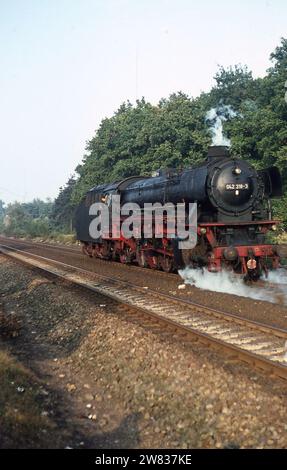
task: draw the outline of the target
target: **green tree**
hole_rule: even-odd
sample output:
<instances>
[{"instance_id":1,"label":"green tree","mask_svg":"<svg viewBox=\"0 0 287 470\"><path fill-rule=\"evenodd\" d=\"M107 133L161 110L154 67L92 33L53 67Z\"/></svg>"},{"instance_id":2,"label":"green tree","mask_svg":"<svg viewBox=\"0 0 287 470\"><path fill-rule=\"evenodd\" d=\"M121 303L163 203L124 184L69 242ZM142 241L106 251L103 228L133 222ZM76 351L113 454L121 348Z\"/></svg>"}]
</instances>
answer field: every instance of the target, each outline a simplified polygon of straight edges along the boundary
<instances>
[{"instance_id":1,"label":"green tree","mask_svg":"<svg viewBox=\"0 0 287 470\"><path fill-rule=\"evenodd\" d=\"M5 217L1 227L1 231L8 236L25 237L47 237L51 231L51 226L49 218L46 214L50 209L51 201L46 202L38 199L28 203L22 203L17 202L8 205L5 211Z\"/></svg>"},{"instance_id":2,"label":"green tree","mask_svg":"<svg viewBox=\"0 0 287 470\"><path fill-rule=\"evenodd\" d=\"M204 118L206 112L201 100L193 100L183 93L172 94L168 99L161 100L158 106L153 106L142 99L133 106L129 103L124 103L110 119L103 120L95 136L87 145L87 151L82 164L77 167L76 171L79 176L73 189L72 202L77 204L89 188L101 183L114 181L133 175L150 175L155 169L171 166L177 168L197 162L202 159L210 141L210 136Z\"/></svg>"},{"instance_id":3,"label":"green tree","mask_svg":"<svg viewBox=\"0 0 287 470\"><path fill-rule=\"evenodd\" d=\"M5 207L4 207L5 205L4 200L3 202L0 198L0 219L4 217L5 213Z\"/></svg>"},{"instance_id":4,"label":"green tree","mask_svg":"<svg viewBox=\"0 0 287 470\"><path fill-rule=\"evenodd\" d=\"M59 193L53 205L50 213L50 217L52 225L57 229L64 231L71 232L72 230L73 216L75 207L71 200L72 193L76 183L76 179L72 176L64 187L60 188Z\"/></svg>"},{"instance_id":5,"label":"green tree","mask_svg":"<svg viewBox=\"0 0 287 470\"><path fill-rule=\"evenodd\" d=\"M250 72L246 66L236 65L226 69L220 65L219 69L214 78L216 82L216 86L211 91L209 95L210 103L210 107L218 106L222 104L230 106L235 110L239 110L241 106L244 102L254 98L254 82L251 70Z\"/></svg>"},{"instance_id":6,"label":"green tree","mask_svg":"<svg viewBox=\"0 0 287 470\"><path fill-rule=\"evenodd\" d=\"M50 199L45 200L47 201L43 201L37 198L38 199L34 199L32 202L24 203L22 205L26 212L34 219L41 218L50 217L53 209L54 204L52 200Z\"/></svg>"}]
</instances>

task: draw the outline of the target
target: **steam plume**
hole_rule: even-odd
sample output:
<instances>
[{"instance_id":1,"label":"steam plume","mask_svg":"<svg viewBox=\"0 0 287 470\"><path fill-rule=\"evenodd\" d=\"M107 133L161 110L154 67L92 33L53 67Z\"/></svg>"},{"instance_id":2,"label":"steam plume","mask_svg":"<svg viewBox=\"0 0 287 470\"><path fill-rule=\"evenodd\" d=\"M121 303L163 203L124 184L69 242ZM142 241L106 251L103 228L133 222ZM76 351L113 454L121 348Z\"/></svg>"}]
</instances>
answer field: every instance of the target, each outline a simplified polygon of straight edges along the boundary
<instances>
[{"instance_id":1,"label":"steam plume","mask_svg":"<svg viewBox=\"0 0 287 470\"><path fill-rule=\"evenodd\" d=\"M223 123L229 119L229 118L233 118L237 116L237 113L229 106L221 105L220 107L214 108L207 112L206 117L206 121L210 126L213 138L212 145L215 146L230 146L231 144L230 139L224 136L223 127Z\"/></svg>"},{"instance_id":2,"label":"steam plume","mask_svg":"<svg viewBox=\"0 0 287 470\"><path fill-rule=\"evenodd\" d=\"M184 279L185 283L196 287L200 289L216 292L232 294L237 296L251 298L257 300L267 301L273 303L277 303L278 300L275 291L273 294L272 289L252 287L246 285L240 277L229 272L224 271L217 273L212 273L205 269L203 271L189 268L187 268L179 272L180 276ZM283 302L286 304L287 299L284 295Z\"/></svg>"}]
</instances>

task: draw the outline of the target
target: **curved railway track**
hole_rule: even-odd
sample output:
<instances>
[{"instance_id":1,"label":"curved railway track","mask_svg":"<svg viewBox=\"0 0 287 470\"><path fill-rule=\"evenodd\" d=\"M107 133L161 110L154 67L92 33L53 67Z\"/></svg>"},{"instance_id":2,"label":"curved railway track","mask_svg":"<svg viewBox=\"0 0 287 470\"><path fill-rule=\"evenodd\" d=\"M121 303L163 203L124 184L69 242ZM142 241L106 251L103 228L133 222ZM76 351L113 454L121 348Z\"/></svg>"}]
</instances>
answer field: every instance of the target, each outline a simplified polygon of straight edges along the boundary
<instances>
[{"instance_id":1,"label":"curved railway track","mask_svg":"<svg viewBox=\"0 0 287 470\"><path fill-rule=\"evenodd\" d=\"M106 276L38 255L7 245L0 244L0 250L4 255L29 266L35 268L93 292L99 293L127 307L134 313L139 313L161 324L167 325L182 334L191 336L196 339L215 347L252 365L268 371L282 378L287 379L287 331L257 322L244 319L236 315L224 311L213 309L191 301L180 299L172 295L164 294L150 288L146 289L135 284L116 278Z\"/></svg>"}]
</instances>

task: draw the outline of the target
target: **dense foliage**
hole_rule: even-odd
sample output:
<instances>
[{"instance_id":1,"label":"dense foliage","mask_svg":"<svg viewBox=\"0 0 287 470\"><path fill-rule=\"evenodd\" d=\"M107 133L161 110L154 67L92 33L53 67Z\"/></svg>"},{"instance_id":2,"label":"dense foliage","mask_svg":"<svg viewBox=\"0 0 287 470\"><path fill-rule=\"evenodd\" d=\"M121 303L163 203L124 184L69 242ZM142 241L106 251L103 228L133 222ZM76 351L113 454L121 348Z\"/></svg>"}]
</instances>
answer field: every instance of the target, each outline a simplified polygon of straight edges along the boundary
<instances>
[{"instance_id":1,"label":"dense foliage","mask_svg":"<svg viewBox=\"0 0 287 470\"><path fill-rule=\"evenodd\" d=\"M74 206L72 202L72 195L76 182L75 177L70 177L66 185L59 190L59 194L54 203L51 213L51 221L53 225L56 230L61 230L68 233L72 231L73 224Z\"/></svg>"},{"instance_id":2,"label":"dense foliage","mask_svg":"<svg viewBox=\"0 0 287 470\"><path fill-rule=\"evenodd\" d=\"M8 236L23 237L21 236L39 237L48 236L51 232L52 227L51 218L52 209L54 204L51 200L43 201L39 199L36 199L29 203L22 203L16 202L5 207L4 203L0 200L0 232Z\"/></svg>"},{"instance_id":3,"label":"dense foliage","mask_svg":"<svg viewBox=\"0 0 287 470\"><path fill-rule=\"evenodd\" d=\"M182 93L171 95L167 100L161 100L158 106L152 106L143 99L132 106L129 102L122 105L112 118L103 120L101 125L95 136L87 145L87 153L82 164L78 166L76 170L79 176L72 195L72 199L76 204L88 189L99 183L112 181L136 174L149 175L160 167L182 167L201 160L210 140L208 129L205 122L206 111L203 100L192 100Z\"/></svg>"}]
</instances>

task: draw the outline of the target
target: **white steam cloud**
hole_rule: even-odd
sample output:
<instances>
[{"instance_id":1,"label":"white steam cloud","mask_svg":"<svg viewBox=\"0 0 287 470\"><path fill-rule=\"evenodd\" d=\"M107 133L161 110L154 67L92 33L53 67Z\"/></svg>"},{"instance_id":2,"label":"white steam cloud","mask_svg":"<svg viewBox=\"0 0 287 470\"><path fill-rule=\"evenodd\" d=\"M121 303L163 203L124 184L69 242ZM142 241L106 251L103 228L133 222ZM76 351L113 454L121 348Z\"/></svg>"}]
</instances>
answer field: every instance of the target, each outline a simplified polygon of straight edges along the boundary
<instances>
[{"instance_id":1,"label":"white steam cloud","mask_svg":"<svg viewBox=\"0 0 287 470\"><path fill-rule=\"evenodd\" d=\"M257 300L267 301L273 303L277 303L278 299L276 292L272 292L272 288L268 289L268 284L266 288L255 287L257 286L251 287L245 284L242 278L237 275L230 272L223 271L218 273L212 273L205 269L203 271L196 269L187 268L179 272L180 276L184 279L185 283L200 289L216 292L237 295L237 296L251 298ZM282 291L283 299L281 295L280 302L287 303L287 293ZM277 276L273 276L274 280Z\"/></svg>"},{"instance_id":2,"label":"white steam cloud","mask_svg":"<svg viewBox=\"0 0 287 470\"><path fill-rule=\"evenodd\" d=\"M278 270L276 271L271 271L269 272L268 281L274 284L285 285L287 285L287 271L285 270Z\"/></svg>"},{"instance_id":3,"label":"white steam cloud","mask_svg":"<svg viewBox=\"0 0 287 470\"><path fill-rule=\"evenodd\" d=\"M229 119L237 116L237 113L229 106L222 105L217 108L213 108L207 112L206 117L206 121L210 126L212 133L213 138L212 143L213 146L230 146L231 144L230 139L224 136L223 127L223 123Z\"/></svg>"}]
</instances>

